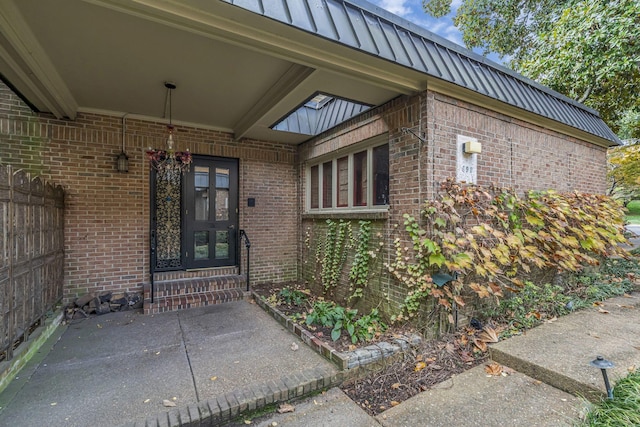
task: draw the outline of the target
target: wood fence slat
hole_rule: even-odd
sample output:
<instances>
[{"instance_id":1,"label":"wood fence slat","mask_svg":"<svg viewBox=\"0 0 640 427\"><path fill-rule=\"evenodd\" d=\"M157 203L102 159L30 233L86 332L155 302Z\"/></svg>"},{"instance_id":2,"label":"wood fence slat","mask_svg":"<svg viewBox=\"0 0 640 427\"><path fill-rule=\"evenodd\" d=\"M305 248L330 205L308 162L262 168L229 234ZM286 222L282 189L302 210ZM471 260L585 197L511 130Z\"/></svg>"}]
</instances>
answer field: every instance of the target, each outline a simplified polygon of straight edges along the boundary
<instances>
[{"instance_id":1,"label":"wood fence slat","mask_svg":"<svg viewBox=\"0 0 640 427\"><path fill-rule=\"evenodd\" d=\"M22 170L13 171L12 166L0 165L0 359L12 359L14 343L28 339L29 330L45 316L46 312L61 300L63 292L64 262L64 192L62 188L44 181L39 177L31 178L29 174Z\"/></svg>"}]
</instances>

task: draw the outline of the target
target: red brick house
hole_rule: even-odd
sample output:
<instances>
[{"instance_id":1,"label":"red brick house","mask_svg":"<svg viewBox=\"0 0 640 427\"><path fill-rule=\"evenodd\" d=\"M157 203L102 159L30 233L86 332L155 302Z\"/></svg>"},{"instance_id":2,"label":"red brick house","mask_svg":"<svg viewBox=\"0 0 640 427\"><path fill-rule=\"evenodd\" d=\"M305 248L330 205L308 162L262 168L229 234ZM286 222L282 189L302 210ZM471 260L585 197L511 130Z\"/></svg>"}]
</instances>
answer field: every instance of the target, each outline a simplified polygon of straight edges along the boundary
<instances>
[{"instance_id":1,"label":"red brick house","mask_svg":"<svg viewBox=\"0 0 640 427\"><path fill-rule=\"evenodd\" d=\"M417 213L423 200L434 196L438 183L449 177L485 184L509 185L521 190L550 188L598 193L605 192L606 148L619 142L596 112L361 0L221 0L180 2L104 0L6 0L0 6L0 163L59 184L65 189L64 300L97 291L146 292L145 312L156 312L240 298L246 287L246 254L239 230L251 239L250 280L283 282L312 277L305 240L306 230L321 229L326 219L369 220L387 248L404 213ZM176 149L194 154L191 168L177 181L168 182L151 170L146 154L147 147L165 149L167 122L175 125ZM402 301L402 293L382 275L380 285L365 298L371 302L384 297L391 304ZM121 151L128 157L128 172L118 172L116 160ZM176 84L176 90L165 90L167 80Z\"/></svg>"}]
</instances>

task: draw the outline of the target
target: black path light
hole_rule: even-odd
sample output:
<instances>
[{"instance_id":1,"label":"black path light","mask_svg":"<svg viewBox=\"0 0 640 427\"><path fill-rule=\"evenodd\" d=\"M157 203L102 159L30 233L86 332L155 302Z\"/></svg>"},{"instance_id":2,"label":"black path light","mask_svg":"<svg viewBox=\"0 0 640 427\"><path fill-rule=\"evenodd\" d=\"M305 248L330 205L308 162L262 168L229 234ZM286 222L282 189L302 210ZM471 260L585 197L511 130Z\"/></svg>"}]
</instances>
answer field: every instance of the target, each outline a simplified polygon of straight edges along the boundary
<instances>
[{"instance_id":1,"label":"black path light","mask_svg":"<svg viewBox=\"0 0 640 427\"><path fill-rule=\"evenodd\" d=\"M613 392L609 382L608 376L606 370L615 366L613 362L607 360L602 356L597 356L597 358L589 363L590 365L595 367L601 369L602 374L604 379L605 386L607 391L608 399L613 400Z\"/></svg>"}]
</instances>

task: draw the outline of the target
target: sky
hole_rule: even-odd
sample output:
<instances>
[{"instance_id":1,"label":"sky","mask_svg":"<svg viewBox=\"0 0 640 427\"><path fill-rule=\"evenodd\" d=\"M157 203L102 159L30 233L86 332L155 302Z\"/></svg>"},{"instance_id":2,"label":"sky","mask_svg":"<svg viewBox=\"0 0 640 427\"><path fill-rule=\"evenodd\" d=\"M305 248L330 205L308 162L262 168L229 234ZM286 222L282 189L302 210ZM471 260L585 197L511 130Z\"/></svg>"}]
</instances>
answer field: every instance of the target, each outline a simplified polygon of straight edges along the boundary
<instances>
[{"instance_id":1,"label":"sky","mask_svg":"<svg viewBox=\"0 0 640 427\"><path fill-rule=\"evenodd\" d=\"M462 0L453 0L452 7L452 13L442 18L437 19L432 17L425 12L422 7L422 0L368 0L372 3L388 11L441 36L459 45L464 46L461 33L454 25L452 19L455 14L455 10L462 2Z\"/></svg>"},{"instance_id":2,"label":"sky","mask_svg":"<svg viewBox=\"0 0 640 427\"><path fill-rule=\"evenodd\" d=\"M463 0L452 0L452 12L445 17L436 19L427 14L422 7L422 0L368 0L372 3L390 12L403 18L436 34L447 39L452 42L464 47L461 32L453 25L453 18L455 15L455 11L461 4ZM498 56L493 53L487 56L495 62L502 63ZM482 54L481 51L476 50L476 53Z\"/></svg>"}]
</instances>

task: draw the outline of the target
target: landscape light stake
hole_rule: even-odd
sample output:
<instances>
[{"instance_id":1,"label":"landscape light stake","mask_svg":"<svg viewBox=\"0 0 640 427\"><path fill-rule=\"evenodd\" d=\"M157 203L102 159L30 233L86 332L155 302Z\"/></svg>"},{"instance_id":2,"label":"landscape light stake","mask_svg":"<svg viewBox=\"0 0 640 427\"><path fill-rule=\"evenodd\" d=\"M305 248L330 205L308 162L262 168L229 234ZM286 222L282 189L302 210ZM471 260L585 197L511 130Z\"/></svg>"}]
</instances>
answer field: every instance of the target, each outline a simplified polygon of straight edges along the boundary
<instances>
[{"instance_id":1,"label":"landscape light stake","mask_svg":"<svg viewBox=\"0 0 640 427\"><path fill-rule=\"evenodd\" d=\"M615 366L614 363L607 360L602 356L597 356L597 358L589 363L590 365L600 369L602 373L609 400L613 400L613 392L609 382L608 376L606 370Z\"/></svg>"}]
</instances>

